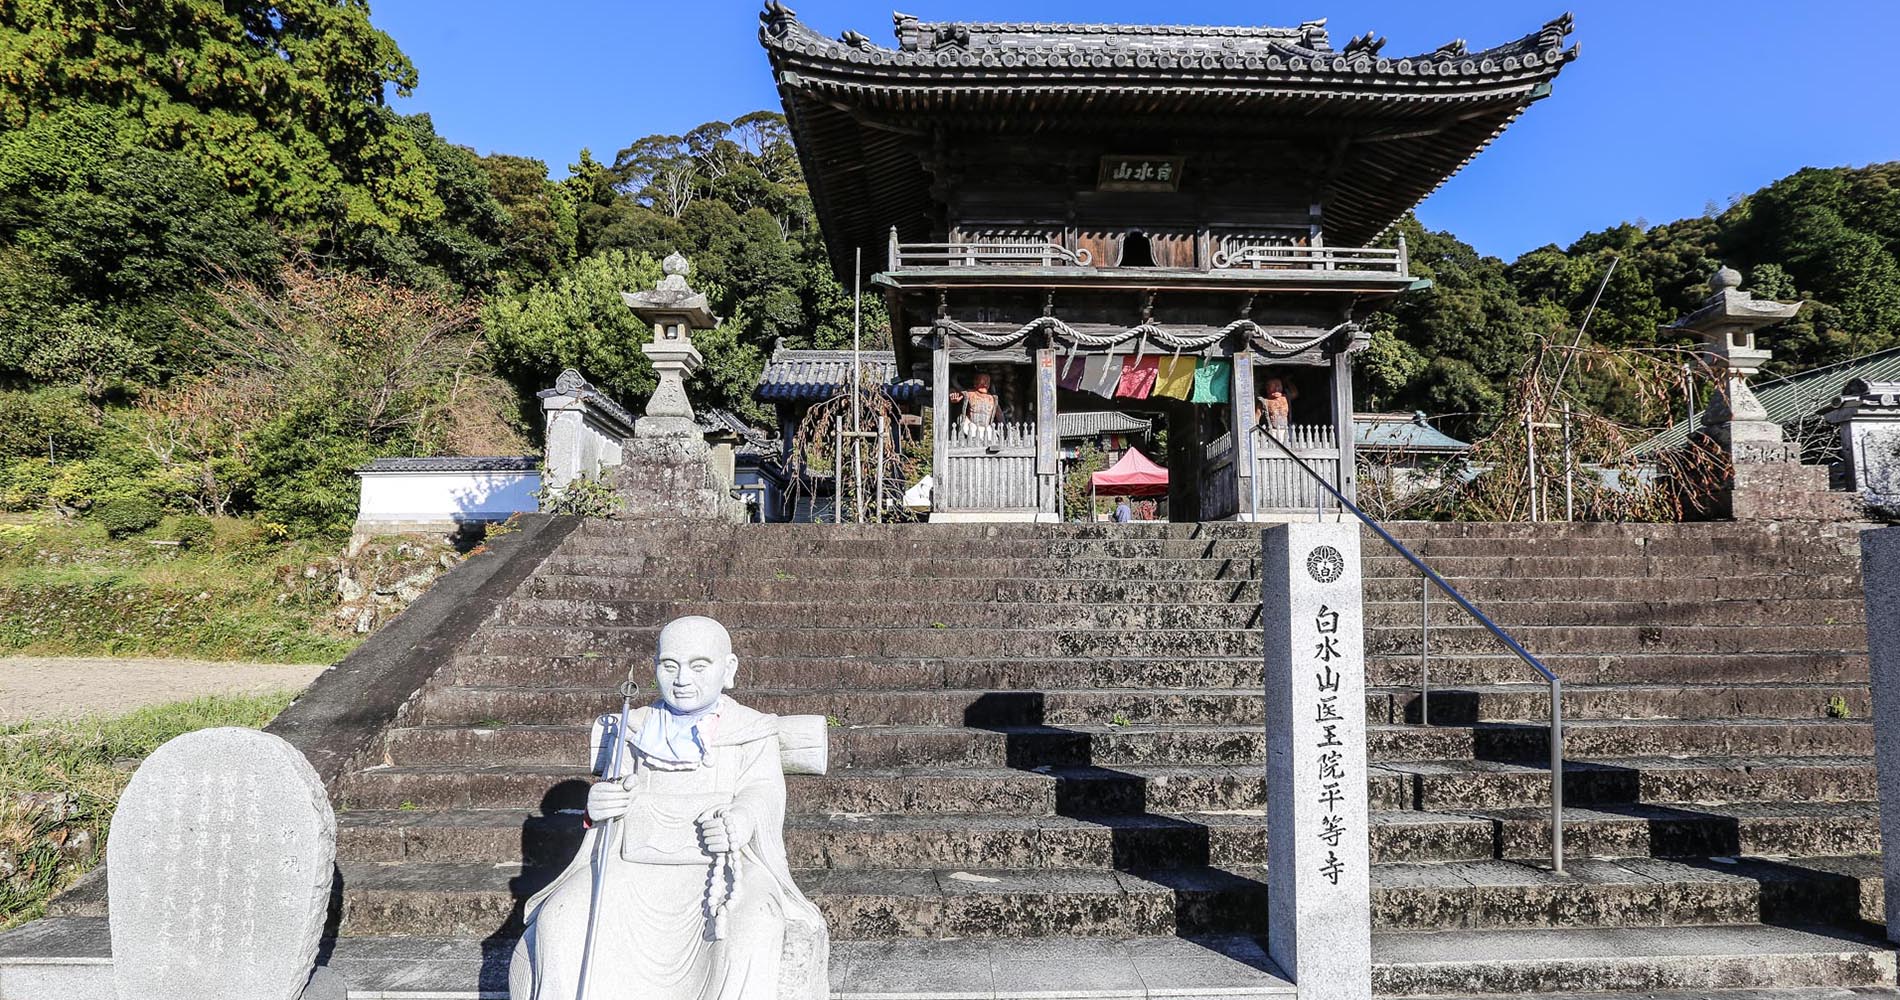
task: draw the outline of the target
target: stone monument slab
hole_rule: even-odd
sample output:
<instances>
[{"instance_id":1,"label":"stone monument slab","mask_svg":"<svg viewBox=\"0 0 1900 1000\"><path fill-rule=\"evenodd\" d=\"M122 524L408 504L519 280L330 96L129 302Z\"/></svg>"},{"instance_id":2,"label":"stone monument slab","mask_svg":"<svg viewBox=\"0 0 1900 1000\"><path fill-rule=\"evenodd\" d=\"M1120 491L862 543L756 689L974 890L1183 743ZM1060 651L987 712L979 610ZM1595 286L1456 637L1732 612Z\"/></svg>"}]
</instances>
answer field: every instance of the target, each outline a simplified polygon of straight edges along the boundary
<instances>
[{"instance_id":1,"label":"stone monument slab","mask_svg":"<svg viewBox=\"0 0 1900 1000\"><path fill-rule=\"evenodd\" d=\"M1862 572L1866 606L1875 752L1879 798L1886 913L1900 915L1900 526L1862 532ZM1889 917L1886 927L1888 939L1900 943L1900 919Z\"/></svg>"},{"instance_id":2,"label":"stone monument slab","mask_svg":"<svg viewBox=\"0 0 1900 1000\"><path fill-rule=\"evenodd\" d=\"M143 1000L292 1000L302 995L311 978L330 899L335 853L335 818L322 782L304 756L281 737L242 728L216 728L185 734L163 745L139 768L122 796L112 823L107 851L113 978L119 998Z\"/></svg>"},{"instance_id":3,"label":"stone monument slab","mask_svg":"<svg viewBox=\"0 0 1900 1000\"><path fill-rule=\"evenodd\" d=\"M1269 954L1304 1000L1369 1000L1371 993L1369 855L1364 675L1363 598L1358 527L1352 524L1295 524L1278 525L1264 532L1262 574L1266 690Z\"/></svg>"}]
</instances>

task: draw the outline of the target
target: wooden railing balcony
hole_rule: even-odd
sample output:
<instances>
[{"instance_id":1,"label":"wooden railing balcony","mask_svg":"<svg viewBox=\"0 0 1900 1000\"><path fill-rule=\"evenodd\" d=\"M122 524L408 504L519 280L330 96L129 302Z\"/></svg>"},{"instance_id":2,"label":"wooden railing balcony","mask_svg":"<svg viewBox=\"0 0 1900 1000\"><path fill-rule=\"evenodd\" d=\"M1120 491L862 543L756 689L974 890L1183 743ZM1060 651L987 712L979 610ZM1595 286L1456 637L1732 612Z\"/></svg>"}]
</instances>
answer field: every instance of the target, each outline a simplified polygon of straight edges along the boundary
<instances>
[{"instance_id":1,"label":"wooden railing balcony","mask_svg":"<svg viewBox=\"0 0 1900 1000\"><path fill-rule=\"evenodd\" d=\"M1048 267L1068 266L1089 267L1093 264L1092 256L1087 249L1071 250L1056 243L1000 242L931 243L899 244L894 238L889 245L890 269L961 266Z\"/></svg>"},{"instance_id":2,"label":"wooden railing balcony","mask_svg":"<svg viewBox=\"0 0 1900 1000\"><path fill-rule=\"evenodd\" d=\"M1382 273L1400 277L1409 277L1409 261L1406 247L1402 239L1396 249L1366 248L1250 245L1230 250L1217 250L1212 254L1210 271L1245 269L1339 270Z\"/></svg>"},{"instance_id":3,"label":"wooden railing balcony","mask_svg":"<svg viewBox=\"0 0 1900 1000\"><path fill-rule=\"evenodd\" d=\"M1395 248L1363 248L1291 245L1225 244L1211 252L1206 267L1159 269L1213 274L1245 271L1346 272L1383 277L1410 278L1408 251L1402 236ZM981 240L940 243L901 243L893 232L889 242L888 261L890 271L920 268L1096 268L1102 270L1132 271L1136 268L1114 268L1097 265L1089 248L1071 249L1055 242L1036 240L1009 241Z\"/></svg>"}]
</instances>

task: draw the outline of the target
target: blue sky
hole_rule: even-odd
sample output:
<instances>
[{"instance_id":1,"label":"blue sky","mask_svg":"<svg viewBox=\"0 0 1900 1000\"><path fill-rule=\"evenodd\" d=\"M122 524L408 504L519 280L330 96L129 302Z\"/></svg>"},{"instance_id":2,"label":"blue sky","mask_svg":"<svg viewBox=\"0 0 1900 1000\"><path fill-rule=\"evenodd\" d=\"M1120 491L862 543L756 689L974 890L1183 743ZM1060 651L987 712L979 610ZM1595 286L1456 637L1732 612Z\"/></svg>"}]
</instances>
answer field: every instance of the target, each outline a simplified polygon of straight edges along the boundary
<instances>
[{"instance_id":1,"label":"blue sky","mask_svg":"<svg viewBox=\"0 0 1900 1000\"><path fill-rule=\"evenodd\" d=\"M1624 221L1662 222L1703 212L1803 166L1857 165L1900 158L1900 82L1889 59L1900 35L1900 0L1753 0L1719 3L1678 0L1574 0L1581 59L1564 69L1556 90L1419 209L1427 226L1452 230L1485 252L1506 257ZM431 113L441 134L478 150L538 157L560 177L584 145L604 160L641 135L672 133L779 104L756 33L759 2L731 0L372 0L373 18L417 64L422 84L398 109ZM1336 46L1370 29L1388 37L1387 55L1412 55L1462 36L1476 50L1527 34L1566 8L1560 0L1302 0L1298 3L1197 0L789 0L804 22L832 36L851 28L888 43L892 5L928 19L996 19L1289 25L1324 16Z\"/></svg>"}]
</instances>

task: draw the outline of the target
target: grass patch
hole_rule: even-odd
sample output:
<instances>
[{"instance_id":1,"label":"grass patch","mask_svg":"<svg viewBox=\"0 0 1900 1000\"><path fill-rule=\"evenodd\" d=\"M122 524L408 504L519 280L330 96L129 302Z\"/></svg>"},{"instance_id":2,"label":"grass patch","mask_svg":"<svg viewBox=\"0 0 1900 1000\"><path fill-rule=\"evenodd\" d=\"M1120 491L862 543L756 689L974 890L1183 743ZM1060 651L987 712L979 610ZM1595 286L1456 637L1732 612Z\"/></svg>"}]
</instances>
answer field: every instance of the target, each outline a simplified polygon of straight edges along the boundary
<instances>
[{"instance_id":1,"label":"grass patch","mask_svg":"<svg viewBox=\"0 0 1900 1000\"><path fill-rule=\"evenodd\" d=\"M107 830L117 800L137 763L170 739L187 732L219 726L263 727L290 703L292 692L258 696L215 696L141 709L125 715L0 726L0 930L41 916L48 900L102 860Z\"/></svg>"},{"instance_id":2,"label":"grass patch","mask_svg":"<svg viewBox=\"0 0 1900 1000\"><path fill-rule=\"evenodd\" d=\"M152 544L166 540L153 533L115 540L97 523L37 516L9 518L0 534L0 653L57 656L154 656L294 662L335 662L361 640L334 627L331 615L337 604L335 579L326 569L335 552L326 543L282 539L258 522L236 519L213 519L209 539L190 546Z\"/></svg>"}]
</instances>

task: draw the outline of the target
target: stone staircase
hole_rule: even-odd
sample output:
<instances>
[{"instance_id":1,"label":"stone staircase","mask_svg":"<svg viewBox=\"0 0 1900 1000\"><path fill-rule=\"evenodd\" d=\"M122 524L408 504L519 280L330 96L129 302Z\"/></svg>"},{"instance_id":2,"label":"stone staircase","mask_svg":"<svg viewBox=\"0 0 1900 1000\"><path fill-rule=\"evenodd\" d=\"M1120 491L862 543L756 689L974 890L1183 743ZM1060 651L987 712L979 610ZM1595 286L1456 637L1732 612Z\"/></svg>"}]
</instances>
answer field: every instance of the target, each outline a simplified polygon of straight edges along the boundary
<instances>
[{"instance_id":1,"label":"stone staircase","mask_svg":"<svg viewBox=\"0 0 1900 1000\"><path fill-rule=\"evenodd\" d=\"M1266 996L1286 993L1260 950L1266 911L1258 529L1235 525L655 528L594 521L579 526L439 667L369 756L336 787L342 893L330 959L365 997L501 997L522 901L560 870L579 844L589 720L618 706L611 688L631 670L647 687L656 626L679 614L709 613L730 625L742 660L738 698L760 710L830 716L832 773L789 779L788 845L799 882L831 921L834 983L845 996ZM1375 989L1397 997L1641 991L1643 996L1815 998L1895 983L1894 955L1879 941L1882 901L1861 593L1851 529L1778 525L1402 524L1395 531L1565 678L1567 873L1548 870L1547 688L1473 622L1433 595L1430 724L1419 724L1420 578L1372 537L1365 543ZM84 914L84 893L55 906L54 916Z\"/></svg>"},{"instance_id":2,"label":"stone staircase","mask_svg":"<svg viewBox=\"0 0 1900 1000\"><path fill-rule=\"evenodd\" d=\"M588 720L617 706L610 689L631 670L646 679L657 625L679 614L708 613L731 625L742 663L738 698L763 711L830 716L832 773L791 779L788 844L800 883L828 917L838 947L833 976L845 992L1026 989L1056 967L996 957L1020 942L1073 969L1130 964L1152 989L1179 980L1273 994L1257 941L1266 915L1258 532L1236 525L653 528L596 521L580 527L442 667L387 734L382 756L337 789L343 891L337 953L363 972L430 957L428 988L500 990L523 899L558 871L578 845ZM1366 552L1375 988L1396 995L1893 985L1894 956L1877 942L1882 914L1862 609L1851 531L1787 526L1413 525L1397 533L1566 679L1568 872L1548 871L1547 689L1445 600L1432 603L1430 725L1418 725L1419 576L1369 537Z\"/></svg>"}]
</instances>

